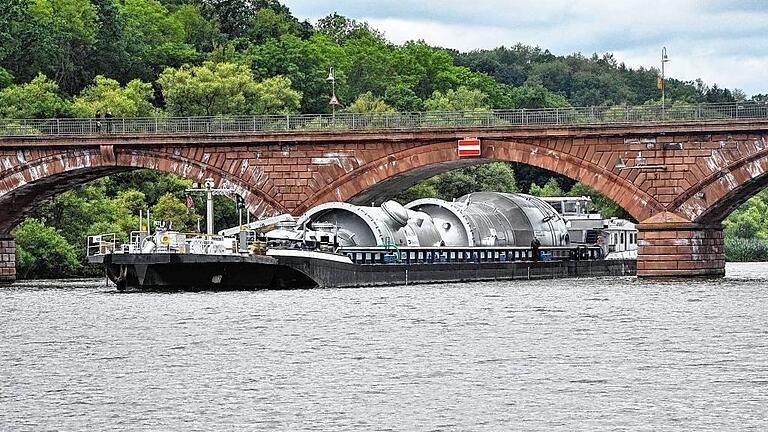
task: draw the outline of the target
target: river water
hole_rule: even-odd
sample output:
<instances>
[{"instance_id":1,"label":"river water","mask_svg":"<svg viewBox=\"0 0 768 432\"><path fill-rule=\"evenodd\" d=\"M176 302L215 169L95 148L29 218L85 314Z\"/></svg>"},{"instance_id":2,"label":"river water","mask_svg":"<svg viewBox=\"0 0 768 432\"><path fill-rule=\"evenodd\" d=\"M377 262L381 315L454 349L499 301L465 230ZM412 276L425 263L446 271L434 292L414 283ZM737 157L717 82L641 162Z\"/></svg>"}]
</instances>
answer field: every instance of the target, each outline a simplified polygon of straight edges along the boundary
<instances>
[{"instance_id":1,"label":"river water","mask_svg":"<svg viewBox=\"0 0 768 432\"><path fill-rule=\"evenodd\" d=\"M768 264L728 264L726 279L711 281L649 282L627 277L438 285L358 289L205 293L119 293L101 281L32 281L0 289L0 431L102 431L315 430L319 431L410 430L768 430Z\"/></svg>"}]
</instances>

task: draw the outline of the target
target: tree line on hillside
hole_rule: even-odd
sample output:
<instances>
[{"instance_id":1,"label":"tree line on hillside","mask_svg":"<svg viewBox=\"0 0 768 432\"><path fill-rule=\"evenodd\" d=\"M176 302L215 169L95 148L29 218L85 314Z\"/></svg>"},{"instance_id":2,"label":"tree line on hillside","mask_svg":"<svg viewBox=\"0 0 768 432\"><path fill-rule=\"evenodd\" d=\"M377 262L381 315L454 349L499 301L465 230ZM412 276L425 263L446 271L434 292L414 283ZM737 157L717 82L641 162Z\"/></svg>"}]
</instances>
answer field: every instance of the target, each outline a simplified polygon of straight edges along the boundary
<instances>
[{"instance_id":1,"label":"tree line on hillside","mask_svg":"<svg viewBox=\"0 0 768 432\"><path fill-rule=\"evenodd\" d=\"M329 113L330 86L326 78L331 66L336 69L336 94L347 112L446 111L659 103L656 68L630 69L609 54L557 56L541 48L522 45L464 52L429 46L423 40L392 45L381 32L364 23L333 13L313 24L294 18L288 8L275 0L6 0L0 3L0 118L92 117L109 109L117 117L135 117L252 114ZM201 214L202 204L189 211L184 204L184 190L191 182L154 171L134 171L99 180L60 195L40 207L16 229L20 276L51 277L88 274L83 264L85 236L111 230L123 237L138 225L137 211L150 208L156 216L170 220L180 229L194 229ZM612 202L573 180L527 165L494 163L441 174L399 194L402 201L423 197L453 198L475 190L518 191L542 195L588 195L607 216L628 216ZM744 92L709 85L699 80L690 82L667 79L667 96L672 103L745 101ZM759 200L753 198L726 222L728 237L759 236L767 222L759 218ZM217 229L236 224L235 206L225 198L218 199ZM752 100L765 101L767 95L753 95Z\"/></svg>"}]
</instances>

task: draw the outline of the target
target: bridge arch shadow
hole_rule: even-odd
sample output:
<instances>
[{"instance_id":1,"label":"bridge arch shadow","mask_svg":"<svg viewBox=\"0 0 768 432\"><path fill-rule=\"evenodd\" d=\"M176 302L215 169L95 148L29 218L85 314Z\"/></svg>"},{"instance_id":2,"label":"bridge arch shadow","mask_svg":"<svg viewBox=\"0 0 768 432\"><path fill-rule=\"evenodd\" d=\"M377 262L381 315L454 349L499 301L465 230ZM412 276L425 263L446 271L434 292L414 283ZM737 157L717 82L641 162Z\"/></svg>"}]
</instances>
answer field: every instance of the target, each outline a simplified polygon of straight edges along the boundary
<instances>
[{"instance_id":1,"label":"bridge arch shadow","mask_svg":"<svg viewBox=\"0 0 768 432\"><path fill-rule=\"evenodd\" d=\"M369 204L384 196L391 196L435 175L456 169L497 161L516 162L548 170L580 182L596 190L616 203L639 222L665 209L653 196L635 186L631 181L614 173L611 169L566 153L523 142L497 141L484 141L481 157L475 158L458 158L455 140L410 148L373 160L337 178L324 190L312 196L301 204L296 211L302 211L321 203L329 201L348 201L359 204Z\"/></svg>"},{"instance_id":2,"label":"bridge arch shadow","mask_svg":"<svg viewBox=\"0 0 768 432\"><path fill-rule=\"evenodd\" d=\"M20 162L15 167L1 171L0 179L0 235L10 235L12 230L37 206L58 194L102 177L138 169L150 169L173 174L201 183L207 178L213 178L218 187L227 187L244 197L249 211L256 215L280 213L288 211L272 197L260 190L254 190L243 177L224 171L204 162L183 158L177 155L149 150L131 150L130 154L118 151L106 156L99 148L87 150L64 150L49 152L33 158L31 153L19 153Z\"/></svg>"}]
</instances>

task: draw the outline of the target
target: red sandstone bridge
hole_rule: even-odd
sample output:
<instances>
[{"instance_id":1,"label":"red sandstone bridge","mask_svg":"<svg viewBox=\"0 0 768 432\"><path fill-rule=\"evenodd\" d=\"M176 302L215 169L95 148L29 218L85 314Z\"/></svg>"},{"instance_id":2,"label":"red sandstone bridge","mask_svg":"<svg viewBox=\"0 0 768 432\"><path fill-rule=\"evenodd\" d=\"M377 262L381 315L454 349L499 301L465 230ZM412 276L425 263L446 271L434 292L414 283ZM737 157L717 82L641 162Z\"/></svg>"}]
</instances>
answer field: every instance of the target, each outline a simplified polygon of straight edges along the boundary
<instances>
[{"instance_id":1,"label":"red sandstone bridge","mask_svg":"<svg viewBox=\"0 0 768 432\"><path fill-rule=\"evenodd\" d=\"M244 197L250 211L257 216L287 212L296 214L326 201L377 202L438 173L497 160L523 163L553 171L591 186L621 206L640 222L638 274L642 276L713 276L725 274L722 223L729 213L768 184L768 104L746 103L650 107L573 108L482 112L354 114L248 117L114 119L100 126L92 119L0 120L0 268L0 278L15 278L13 229L34 206L60 192L103 176L136 168L155 169L199 181L212 176L220 186L231 187ZM481 156L473 158L459 158L456 141L474 137L481 141Z\"/></svg>"}]
</instances>

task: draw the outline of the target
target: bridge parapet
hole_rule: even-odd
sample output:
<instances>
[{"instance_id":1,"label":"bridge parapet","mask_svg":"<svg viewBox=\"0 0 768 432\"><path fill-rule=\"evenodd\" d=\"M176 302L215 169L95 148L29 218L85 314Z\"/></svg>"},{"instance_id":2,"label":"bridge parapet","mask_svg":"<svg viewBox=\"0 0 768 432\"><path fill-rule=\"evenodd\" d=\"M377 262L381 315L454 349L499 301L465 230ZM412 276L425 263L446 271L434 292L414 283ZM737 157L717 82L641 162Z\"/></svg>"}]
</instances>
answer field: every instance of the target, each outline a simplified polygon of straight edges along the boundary
<instances>
[{"instance_id":1,"label":"bridge parapet","mask_svg":"<svg viewBox=\"0 0 768 432\"><path fill-rule=\"evenodd\" d=\"M575 107L545 109L483 110L456 112L353 113L250 116L123 118L103 119L90 118L34 119L10 119L0 120L0 136L38 136L134 134L214 134L292 131L330 131L451 129L462 128L507 128L541 126L580 126L690 122L720 122L725 121L768 120L768 104L756 102L705 104L691 104L668 106L645 106Z\"/></svg>"}]
</instances>

